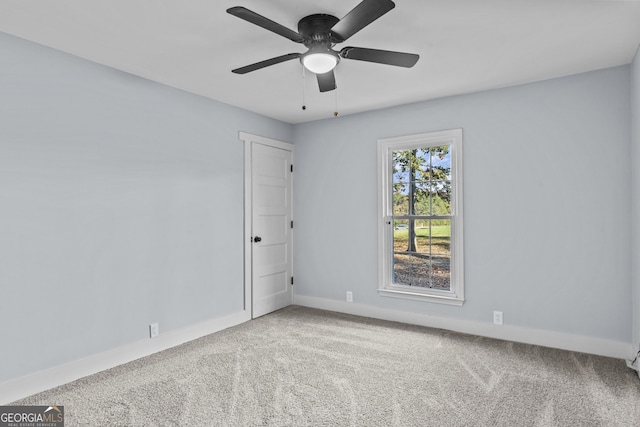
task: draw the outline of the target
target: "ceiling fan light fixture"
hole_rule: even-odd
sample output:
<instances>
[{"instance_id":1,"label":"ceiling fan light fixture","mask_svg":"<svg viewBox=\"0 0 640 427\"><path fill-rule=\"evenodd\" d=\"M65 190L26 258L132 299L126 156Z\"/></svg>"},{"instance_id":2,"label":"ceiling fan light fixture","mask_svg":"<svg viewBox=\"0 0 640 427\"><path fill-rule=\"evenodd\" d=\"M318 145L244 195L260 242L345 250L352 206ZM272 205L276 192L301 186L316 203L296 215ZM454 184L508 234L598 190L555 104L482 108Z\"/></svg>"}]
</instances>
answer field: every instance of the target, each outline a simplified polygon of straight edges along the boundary
<instances>
[{"instance_id":1,"label":"ceiling fan light fixture","mask_svg":"<svg viewBox=\"0 0 640 427\"><path fill-rule=\"evenodd\" d=\"M313 50L301 57L301 62L306 69L316 74L324 74L334 69L338 63L339 60L338 55L331 51L313 51Z\"/></svg>"}]
</instances>

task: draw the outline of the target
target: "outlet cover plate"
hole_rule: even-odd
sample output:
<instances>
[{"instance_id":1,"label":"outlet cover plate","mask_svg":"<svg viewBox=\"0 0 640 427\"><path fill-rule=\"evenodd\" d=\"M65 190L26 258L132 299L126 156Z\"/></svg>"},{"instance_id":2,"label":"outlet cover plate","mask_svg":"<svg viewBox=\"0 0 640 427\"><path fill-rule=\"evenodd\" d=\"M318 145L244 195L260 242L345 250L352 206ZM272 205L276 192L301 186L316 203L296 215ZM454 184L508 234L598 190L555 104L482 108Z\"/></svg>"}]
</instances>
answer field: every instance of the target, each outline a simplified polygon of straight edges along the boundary
<instances>
[{"instance_id":1,"label":"outlet cover plate","mask_svg":"<svg viewBox=\"0 0 640 427\"><path fill-rule=\"evenodd\" d=\"M500 311L494 311L493 314L493 320L495 325L503 325L503 313Z\"/></svg>"},{"instance_id":2,"label":"outlet cover plate","mask_svg":"<svg viewBox=\"0 0 640 427\"><path fill-rule=\"evenodd\" d=\"M153 323L149 325L150 337L151 338L157 337L159 334L159 324L157 323Z\"/></svg>"}]
</instances>

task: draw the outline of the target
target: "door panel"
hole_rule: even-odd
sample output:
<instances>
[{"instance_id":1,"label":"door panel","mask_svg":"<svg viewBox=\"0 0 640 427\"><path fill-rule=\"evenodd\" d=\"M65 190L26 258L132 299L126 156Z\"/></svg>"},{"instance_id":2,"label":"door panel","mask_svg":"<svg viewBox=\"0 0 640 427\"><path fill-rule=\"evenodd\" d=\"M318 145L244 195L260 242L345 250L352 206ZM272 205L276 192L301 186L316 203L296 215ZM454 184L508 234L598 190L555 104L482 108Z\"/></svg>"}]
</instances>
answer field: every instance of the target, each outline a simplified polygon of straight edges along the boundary
<instances>
[{"instance_id":1,"label":"door panel","mask_svg":"<svg viewBox=\"0 0 640 427\"><path fill-rule=\"evenodd\" d=\"M292 184L291 167L292 151L253 142L252 147L252 259L252 304L253 318L258 317L291 304L293 295L291 283L292 261L292 235L291 231L292 207Z\"/></svg>"}]
</instances>

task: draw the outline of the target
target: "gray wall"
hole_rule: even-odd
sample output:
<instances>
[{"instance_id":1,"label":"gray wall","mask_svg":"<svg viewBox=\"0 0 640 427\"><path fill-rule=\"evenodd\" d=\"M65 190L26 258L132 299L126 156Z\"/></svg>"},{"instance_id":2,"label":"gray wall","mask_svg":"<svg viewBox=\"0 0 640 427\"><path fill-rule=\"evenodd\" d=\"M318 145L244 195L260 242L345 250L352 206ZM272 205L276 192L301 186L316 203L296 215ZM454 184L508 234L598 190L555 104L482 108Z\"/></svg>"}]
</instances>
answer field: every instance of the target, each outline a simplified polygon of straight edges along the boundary
<instances>
[{"instance_id":1,"label":"gray wall","mask_svg":"<svg viewBox=\"0 0 640 427\"><path fill-rule=\"evenodd\" d=\"M633 242L632 257L633 316L632 318L633 330L633 345L636 350L640 349L640 49L639 49L631 66L631 100L632 150L631 158L632 176L632 195L631 199L633 204L631 229Z\"/></svg>"},{"instance_id":2,"label":"gray wall","mask_svg":"<svg viewBox=\"0 0 640 427\"><path fill-rule=\"evenodd\" d=\"M632 65L532 84L292 126L107 68L0 33L0 335L0 382L147 338L149 322L159 322L163 332L242 310L243 268L242 216L243 212L243 152L238 130L296 143L296 293L344 301L346 289L353 291L356 303L490 323L492 310L502 310L507 324L629 342L640 343L640 272L628 253L633 243L635 260L640 252L640 173L631 177L631 153L636 170L640 149L638 114L640 69L638 56ZM376 139L458 127L464 128L466 301L462 308L378 297L376 290ZM635 309L631 305L632 285L635 292ZM628 107L633 99L633 120Z\"/></svg>"},{"instance_id":3,"label":"gray wall","mask_svg":"<svg viewBox=\"0 0 640 427\"><path fill-rule=\"evenodd\" d=\"M505 324L626 342L631 341L630 190L630 66L623 66L554 80L409 105L295 126L294 140L296 144L295 243L296 294L344 301L347 289L354 292L354 302L391 309L485 322L492 321L492 310L503 310ZM463 127L464 162L465 252L466 303L459 307L381 297L377 293L376 215L377 209L376 140L380 138Z\"/></svg>"},{"instance_id":4,"label":"gray wall","mask_svg":"<svg viewBox=\"0 0 640 427\"><path fill-rule=\"evenodd\" d=\"M1 351L0 382L146 338L149 323L158 321L162 332L243 310L243 147L237 136L241 130L291 142L292 126L207 99L173 89L0 33L0 335Z\"/></svg>"}]
</instances>

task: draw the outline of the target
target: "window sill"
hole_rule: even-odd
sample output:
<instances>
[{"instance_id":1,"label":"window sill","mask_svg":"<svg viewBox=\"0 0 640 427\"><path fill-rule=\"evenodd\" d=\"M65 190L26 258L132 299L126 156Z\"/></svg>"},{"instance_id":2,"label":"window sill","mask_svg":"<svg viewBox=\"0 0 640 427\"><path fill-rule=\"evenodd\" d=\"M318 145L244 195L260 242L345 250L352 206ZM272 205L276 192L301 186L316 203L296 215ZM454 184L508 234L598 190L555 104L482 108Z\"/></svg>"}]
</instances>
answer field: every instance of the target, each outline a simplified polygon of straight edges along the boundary
<instances>
[{"instance_id":1,"label":"window sill","mask_svg":"<svg viewBox=\"0 0 640 427\"><path fill-rule=\"evenodd\" d=\"M377 289L380 296L391 297L405 299L444 304L448 305L461 306L464 304L464 299L453 295L437 295L407 290L393 289Z\"/></svg>"}]
</instances>

